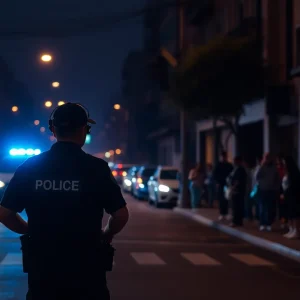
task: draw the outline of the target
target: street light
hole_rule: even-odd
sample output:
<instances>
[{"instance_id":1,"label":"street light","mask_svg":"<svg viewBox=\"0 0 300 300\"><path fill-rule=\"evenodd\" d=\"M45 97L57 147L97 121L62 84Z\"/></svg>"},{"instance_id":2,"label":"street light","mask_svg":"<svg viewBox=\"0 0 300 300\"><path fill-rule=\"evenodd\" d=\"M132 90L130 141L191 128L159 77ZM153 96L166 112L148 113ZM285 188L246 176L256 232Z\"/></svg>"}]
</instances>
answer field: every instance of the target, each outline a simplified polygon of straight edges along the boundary
<instances>
[{"instance_id":1,"label":"street light","mask_svg":"<svg viewBox=\"0 0 300 300\"><path fill-rule=\"evenodd\" d=\"M58 104L58 106L64 105L66 103L63 101L59 101Z\"/></svg>"},{"instance_id":2,"label":"street light","mask_svg":"<svg viewBox=\"0 0 300 300\"><path fill-rule=\"evenodd\" d=\"M122 151L120 149L116 149L115 153L118 155L120 155Z\"/></svg>"},{"instance_id":3,"label":"street light","mask_svg":"<svg viewBox=\"0 0 300 300\"><path fill-rule=\"evenodd\" d=\"M48 54L44 54L41 56L41 60L44 62L50 62L52 60L52 56Z\"/></svg>"},{"instance_id":4,"label":"street light","mask_svg":"<svg viewBox=\"0 0 300 300\"><path fill-rule=\"evenodd\" d=\"M52 106L52 102L50 101L46 101L45 104L46 107L49 108Z\"/></svg>"},{"instance_id":5,"label":"street light","mask_svg":"<svg viewBox=\"0 0 300 300\"><path fill-rule=\"evenodd\" d=\"M114 107L115 110L120 110L121 108L120 104L115 104Z\"/></svg>"},{"instance_id":6,"label":"street light","mask_svg":"<svg viewBox=\"0 0 300 300\"><path fill-rule=\"evenodd\" d=\"M59 82L52 82L52 87L57 88L61 85L60 84Z\"/></svg>"},{"instance_id":7,"label":"street light","mask_svg":"<svg viewBox=\"0 0 300 300\"><path fill-rule=\"evenodd\" d=\"M18 107L17 106L13 106L11 110L13 111L11 112L17 112L18 111Z\"/></svg>"},{"instance_id":8,"label":"street light","mask_svg":"<svg viewBox=\"0 0 300 300\"><path fill-rule=\"evenodd\" d=\"M106 152L105 155L106 158L110 158L110 156L111 156L109 152Z\"/></svg>"},{"instance_id":9,"label":"street light","mask_svg":"<svg viewBox=\"0 0 300 300\"><path fill-rule=\"evenodd\" d=\"M40 124L40 121L39 120L35 120L34 122L34 126L35 124L36 126Z\"/></svg>"},{"instance_id":10,"label":"street light","mask_svg":"<svg viewBox=\"0 0 300 300\"><path fill-rule=\"evenodd\" d=\"M40 132L44 133L45 131L45 127L41 127L40 130Z\"/></svg>"}]
</instances>

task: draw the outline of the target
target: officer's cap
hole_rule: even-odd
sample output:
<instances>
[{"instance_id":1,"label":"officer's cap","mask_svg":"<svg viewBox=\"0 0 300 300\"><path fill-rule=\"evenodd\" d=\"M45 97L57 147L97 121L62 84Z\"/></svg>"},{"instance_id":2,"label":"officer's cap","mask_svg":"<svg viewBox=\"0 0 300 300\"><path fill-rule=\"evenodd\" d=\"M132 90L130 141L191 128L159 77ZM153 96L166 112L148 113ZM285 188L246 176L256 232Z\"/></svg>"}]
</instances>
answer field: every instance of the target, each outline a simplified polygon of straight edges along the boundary
<instances>
[{"instance_id":1,"label":"officer's cap","mask_svg":"<svg viewBox=\"0 0 300 300\"><path fill-rule=\"evenodd\" d=\"M92 124L97 124L94 120L89 117L89 113L88 112L82 105L75 103L67 103L62 105L57 108L53 115L53 125L56 127L78 127L83 126L89 123Z\"/></svg>"}]
</instances>

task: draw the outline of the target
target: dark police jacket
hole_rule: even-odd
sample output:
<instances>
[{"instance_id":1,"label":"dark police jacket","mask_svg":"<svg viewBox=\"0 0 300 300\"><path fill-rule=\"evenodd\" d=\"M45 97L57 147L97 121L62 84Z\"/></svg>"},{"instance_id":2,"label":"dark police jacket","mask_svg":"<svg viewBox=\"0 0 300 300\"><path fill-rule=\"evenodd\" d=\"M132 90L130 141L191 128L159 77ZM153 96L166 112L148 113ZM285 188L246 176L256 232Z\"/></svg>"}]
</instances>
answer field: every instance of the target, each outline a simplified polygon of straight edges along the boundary
<instances>
[{"instance_id":1,"label":"dark police jacket","mask_svg":"<svg viewBox=\"0 0 300 300\"><path fill-rule=\"evenodd\" d=\"M67 142L57 142L50 150L34 157L30 158L18 168L7 188L1 202L2 206L12 211L20 213L25 209L28 217L29 234L32 240L31 257L36 258L36 263L40 269L56 268L59 263L61 268L76 270L80 264L87 265L95 263L95 257L99 256L99 243L101 243L102 221L104 210L110 215L126 205L125 201L121 193L120 188L114 179L106 162L85 153L78 145Z\"/></svg>"}]
</instances>

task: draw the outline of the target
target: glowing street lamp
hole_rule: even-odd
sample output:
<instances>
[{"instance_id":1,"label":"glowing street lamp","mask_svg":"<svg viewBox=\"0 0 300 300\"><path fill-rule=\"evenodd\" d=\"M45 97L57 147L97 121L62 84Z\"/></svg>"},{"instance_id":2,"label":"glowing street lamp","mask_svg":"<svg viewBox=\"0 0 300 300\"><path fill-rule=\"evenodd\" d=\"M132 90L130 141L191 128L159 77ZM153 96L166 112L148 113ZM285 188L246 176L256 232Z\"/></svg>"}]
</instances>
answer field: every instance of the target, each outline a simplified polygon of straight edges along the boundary
<instances>
[{"instance_id":1,"label":"glowing street lamp","mask_svg":"<svg viewBox=\"0 0 300 300\"><path fill-rule=\"evenodd\" d=\"M57 88L61 85L60 84L59 82L52 82L52 87Z\"/></svg>"},{"instance_id":2,"label":"glowing street lamp","mask_svg":"<svg viewBox=\"0 0 300 300\"><path fill-rule=\"evenodd\" d=\"M13 106L11 110L13 111L11 112L17 112L18 111L18 107L17 106Z\"/></svg>"},{"instance_id":3,"label":"glowing street lamp","mask_svg":"<svg viewBox=\"0 0 300 300\"><path fill-rule=\"evenodd\" d=\"M114 107L115 110L120 110L121 108L120 104L115 104Z\"/></svg>"},{"instance_id":4,"label":"glowing street lamp","mask_svg":"<svg viewBox=\"0 0 300 300\"><path fill-rule=\"evenodd\" d=\"M58 104L58 106L64 105L66 103L63 101L59 101Z\"/></svg>"},{"instance_id":5,"label":"glowing street lamp","mask_svg":"<svg viewBox=\"0 0 300 300\"><path fill-rule=\"evenodd\" d=\"M48 54L44 54L41 56L41 60L44 62L50 62L52 60L52 56Z\"/></svg>"},{"instance_id":6,"label":"glowing street lamp","mask_svg":"<svg viewBox=\"0 0 300 300\"><path fill-rule=\"evenodd\" d=\"M45 104L46 107L49 108L52 106L52 102L50 101L46 101Z\"/></svg>"},{"instance_id":7,"label":"glowing street lamp","mask_svg":"<svg viewBox=\"0 0 300 300\"><path fill-rule=\"evenodd\" d=\"M40 121L39 120L35 120L34 123L34 125L38 126L40 123Z\"/></svg>"},{"instance_id":8,"label":"glowing street lamp","mask_svg":"<svg viewBox=\"0 0 300 300\"><path fill-rule=\"evenodd\" d=\"M46 127L41 127L40 130L40 132L44 133L46 129L44 128Z\"/></svg>"},{"instance_id":9,"label":"glowing street lamp","mask_svg":"<svg viewBox=\"0 0 300 300\"><path fill-rule=\"evenodd\" d=\"M118 155L120 155L122 151L120 149L116 149L115 153Z\"/></svg>"},{"instance_id":10,"label":"glowing street lamp","mask_svg":"<svg viewBox=\"0 0 300 300\"><path fill-rule=\"evenodd\" d=\"M106 152L105 155L106 158L110 158L110 156L111 156L109 152Z\"/></svg>"}]
</instances>

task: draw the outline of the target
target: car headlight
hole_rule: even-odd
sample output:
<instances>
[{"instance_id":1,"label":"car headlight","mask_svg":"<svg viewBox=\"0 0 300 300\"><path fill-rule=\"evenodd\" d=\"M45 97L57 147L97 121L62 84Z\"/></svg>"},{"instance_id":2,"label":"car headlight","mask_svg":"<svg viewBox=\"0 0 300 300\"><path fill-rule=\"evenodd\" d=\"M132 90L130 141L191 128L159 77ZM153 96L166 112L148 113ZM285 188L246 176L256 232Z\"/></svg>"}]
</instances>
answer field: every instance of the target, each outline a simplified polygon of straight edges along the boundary
<instances>
[{"instance_id":1,"label":"car headlight","mask_svg":"<svg viewBox=\"0 0 300 300\"><path fill-rule=\"evenodd\" d=\"M0 188L2 188L6 185L5 184L3 181L0 181Z\"/></svg>"},{"instance_id":2,"label":"car headlight","mask_svg":"<svg viewBox=\"0 0 300 300\"><path fill-rule=\"evenodd\" d=\"M159 187L158 187L160 192L166 192L166 193L170 191L170 188L168 186L164 185L159 185Z\"/></svg>"},{"instance_id":3,"label":"car headlight","mask_svg":"<svg viewBox=\"0 0 300 300\"><path fill-rule=\"evenodd\" d=\"M125 179L124 181L125 185L129 187L130 185L131 187L132 183L129 179Z\"/></svg>"}]
</instances>

